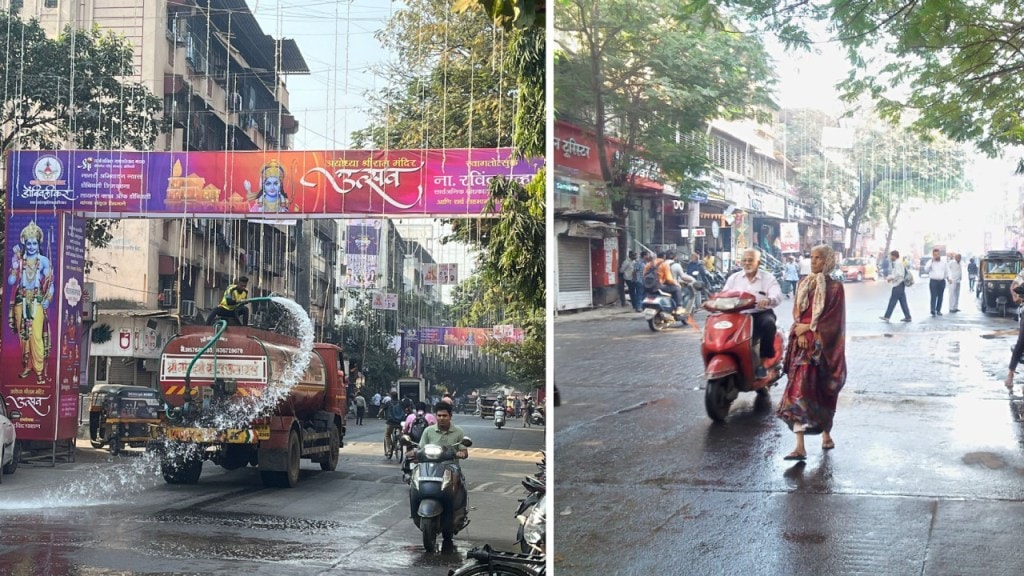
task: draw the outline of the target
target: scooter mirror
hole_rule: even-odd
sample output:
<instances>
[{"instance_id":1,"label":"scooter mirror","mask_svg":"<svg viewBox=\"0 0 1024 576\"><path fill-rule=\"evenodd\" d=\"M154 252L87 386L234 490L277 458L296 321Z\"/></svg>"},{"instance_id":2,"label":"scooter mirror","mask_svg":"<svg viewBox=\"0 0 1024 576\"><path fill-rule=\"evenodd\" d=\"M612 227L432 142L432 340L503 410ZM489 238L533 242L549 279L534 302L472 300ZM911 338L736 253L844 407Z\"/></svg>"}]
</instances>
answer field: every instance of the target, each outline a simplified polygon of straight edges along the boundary
<instances>
[{"instance_id":1,"label":"scooter mirror","mask_svg":"<svg viewBox=\"0 0 1024 576\"><path fill-rule=\"evenodd\" d=\"M470 437L466 436L467 437L464 437L461 443L464 447L470 447L474 444Z\"/></svg>"}]
</instances>

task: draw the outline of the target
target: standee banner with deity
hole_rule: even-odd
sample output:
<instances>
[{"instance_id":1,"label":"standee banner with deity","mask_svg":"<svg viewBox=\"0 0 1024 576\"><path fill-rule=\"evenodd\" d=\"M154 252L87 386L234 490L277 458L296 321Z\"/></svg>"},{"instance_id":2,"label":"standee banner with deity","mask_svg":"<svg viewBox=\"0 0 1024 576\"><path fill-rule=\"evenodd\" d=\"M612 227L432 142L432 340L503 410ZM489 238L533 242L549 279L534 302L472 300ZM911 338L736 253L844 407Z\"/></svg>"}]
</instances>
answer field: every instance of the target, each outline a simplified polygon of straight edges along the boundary
<instances>
[{"instance_id":1,"label":"standee banner with deity","mask_svg":"<svg viewBox=\"0 0 1024 576\"><path fill-rule=\"evenodd\" d=\"M0 390L9 408L21 410L22 417L16 424L19 440L51 441L73 439L76 435L81 362L83 286L85 251L85 220L69 213L52 212L38 214L8 213L7 231L2 333L0 347Z\"/></svg>"},{"instance_id":2,"label":"standee banner with deity","mask_svg":"<svg viewBox=\"0 0 1024 576\"><path fill-rule=\"evenodd\" d=\"M543 164L543 159L518 160L508 148L489 149L206 152L53 151L15 151L9 153L10 188L7 207L12 210L67 210L91 217L128 216L260 216L265 214L336 218L346 215L377 215L401 217L474 217L484 213L490 181L498 176L529 183Z\"/></svg>"}]
</instances>

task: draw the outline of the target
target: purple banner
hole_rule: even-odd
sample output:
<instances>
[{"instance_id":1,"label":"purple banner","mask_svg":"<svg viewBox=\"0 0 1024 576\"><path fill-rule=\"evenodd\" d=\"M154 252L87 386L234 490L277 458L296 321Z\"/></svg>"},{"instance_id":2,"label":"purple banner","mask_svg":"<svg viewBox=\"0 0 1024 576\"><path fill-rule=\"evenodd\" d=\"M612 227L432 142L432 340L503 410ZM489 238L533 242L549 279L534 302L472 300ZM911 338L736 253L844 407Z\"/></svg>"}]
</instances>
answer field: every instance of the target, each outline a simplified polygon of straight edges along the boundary
<instances>
[{"instance_id":1,"label":"purple banner","mask_svg":"<svg viewBox=\"0 0 1024 576\"><path fill-rule=\"evenodd\" d=\"M7 165L10 179L8 208L14 210L68 210L92 216L111 217L130 215L247 215L260 218L264 214L317 216L334 218L344 215L365 215L415 217L480 216L488 199L488 185L493 178L504 177L524 183L531 181L543 164L542 158L523 162L512 157L511 149L493 149L201 152L63 151L10 151Z\"/></svg>"}]
</instances>

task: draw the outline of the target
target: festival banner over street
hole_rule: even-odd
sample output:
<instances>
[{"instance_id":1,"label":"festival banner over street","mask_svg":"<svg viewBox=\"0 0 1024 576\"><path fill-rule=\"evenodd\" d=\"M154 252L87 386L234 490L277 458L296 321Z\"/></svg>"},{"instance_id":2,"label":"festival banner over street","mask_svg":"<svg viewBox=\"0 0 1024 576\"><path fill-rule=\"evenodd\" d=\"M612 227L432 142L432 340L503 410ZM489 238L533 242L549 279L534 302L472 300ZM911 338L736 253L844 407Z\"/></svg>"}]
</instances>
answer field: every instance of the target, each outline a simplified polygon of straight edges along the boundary
<instances>
[{"instance_id":1,"label":"festival banner over street","mask_svg":"<svg viewBox=\"0 0 1024 576\"><path fill-rule=\"evenodd\" d=\"M4 255L7 260L0 377L0 391L11 408L21 409L22 419L17 423L19 440L63 440L75 438L82 335L81 325L85 242L84 217L108 218L143 217L257 218L289 222L299 218L396 217L456 218L484 216L490 180L502 176L525 184L535 177L544 159L520 160L508 149L448 149L444 150L386 150L207 152L147 152L68 150L48 151L15 151L8 154L7 234ZM365 259L365 277L357 280L373 284L376 249L365 244L358 254Z\"/></svg>"},{"instance_id":2,"label":"festival banner over street","mask_svg":"<svg viewBox=\"0 0 1024 576\"><path fill-rule=\"evenodd\" d=\"M497 176L529 183L543 164L543 159L518 160L509 148L492 149L205 152L54 151L18 151L9 153L10 186L9 211L68 210L91 217L232 216L262 217L266 214L331 218L368 215L403 217L473 217L482 215L488 199L488 183Z\"/></svg>"}]
</instances>

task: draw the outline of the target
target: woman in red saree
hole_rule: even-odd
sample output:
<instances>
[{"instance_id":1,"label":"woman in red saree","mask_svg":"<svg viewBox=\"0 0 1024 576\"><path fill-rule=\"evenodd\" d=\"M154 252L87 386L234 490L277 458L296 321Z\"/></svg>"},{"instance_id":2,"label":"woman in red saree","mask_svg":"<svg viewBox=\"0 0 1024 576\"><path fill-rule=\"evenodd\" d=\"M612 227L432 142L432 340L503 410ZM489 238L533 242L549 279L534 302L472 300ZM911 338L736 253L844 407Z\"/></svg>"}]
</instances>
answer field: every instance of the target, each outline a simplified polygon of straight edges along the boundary
<instances>
[{"instance_id":1,"label":"woman in red saree","mask_svg":"<svg viewBox=\"0 0 1024 576\"><path fill-rule=\"evenodd\" d=\"M788 377L787 385L776 414L796 433L796 448L784 458L790 460L805 460L807 454L804 442L804 434L822 434L822 450L835 448L831 433L839 393L845 383L846 375L845 342L845 296L842 282L831 278L830 274L836 267L834 250L825 245L819 245L811 250L811 273L798 284L794 306L794 323L790 332L784 358L784 370Z\"/></svg>"}]
</instances>

